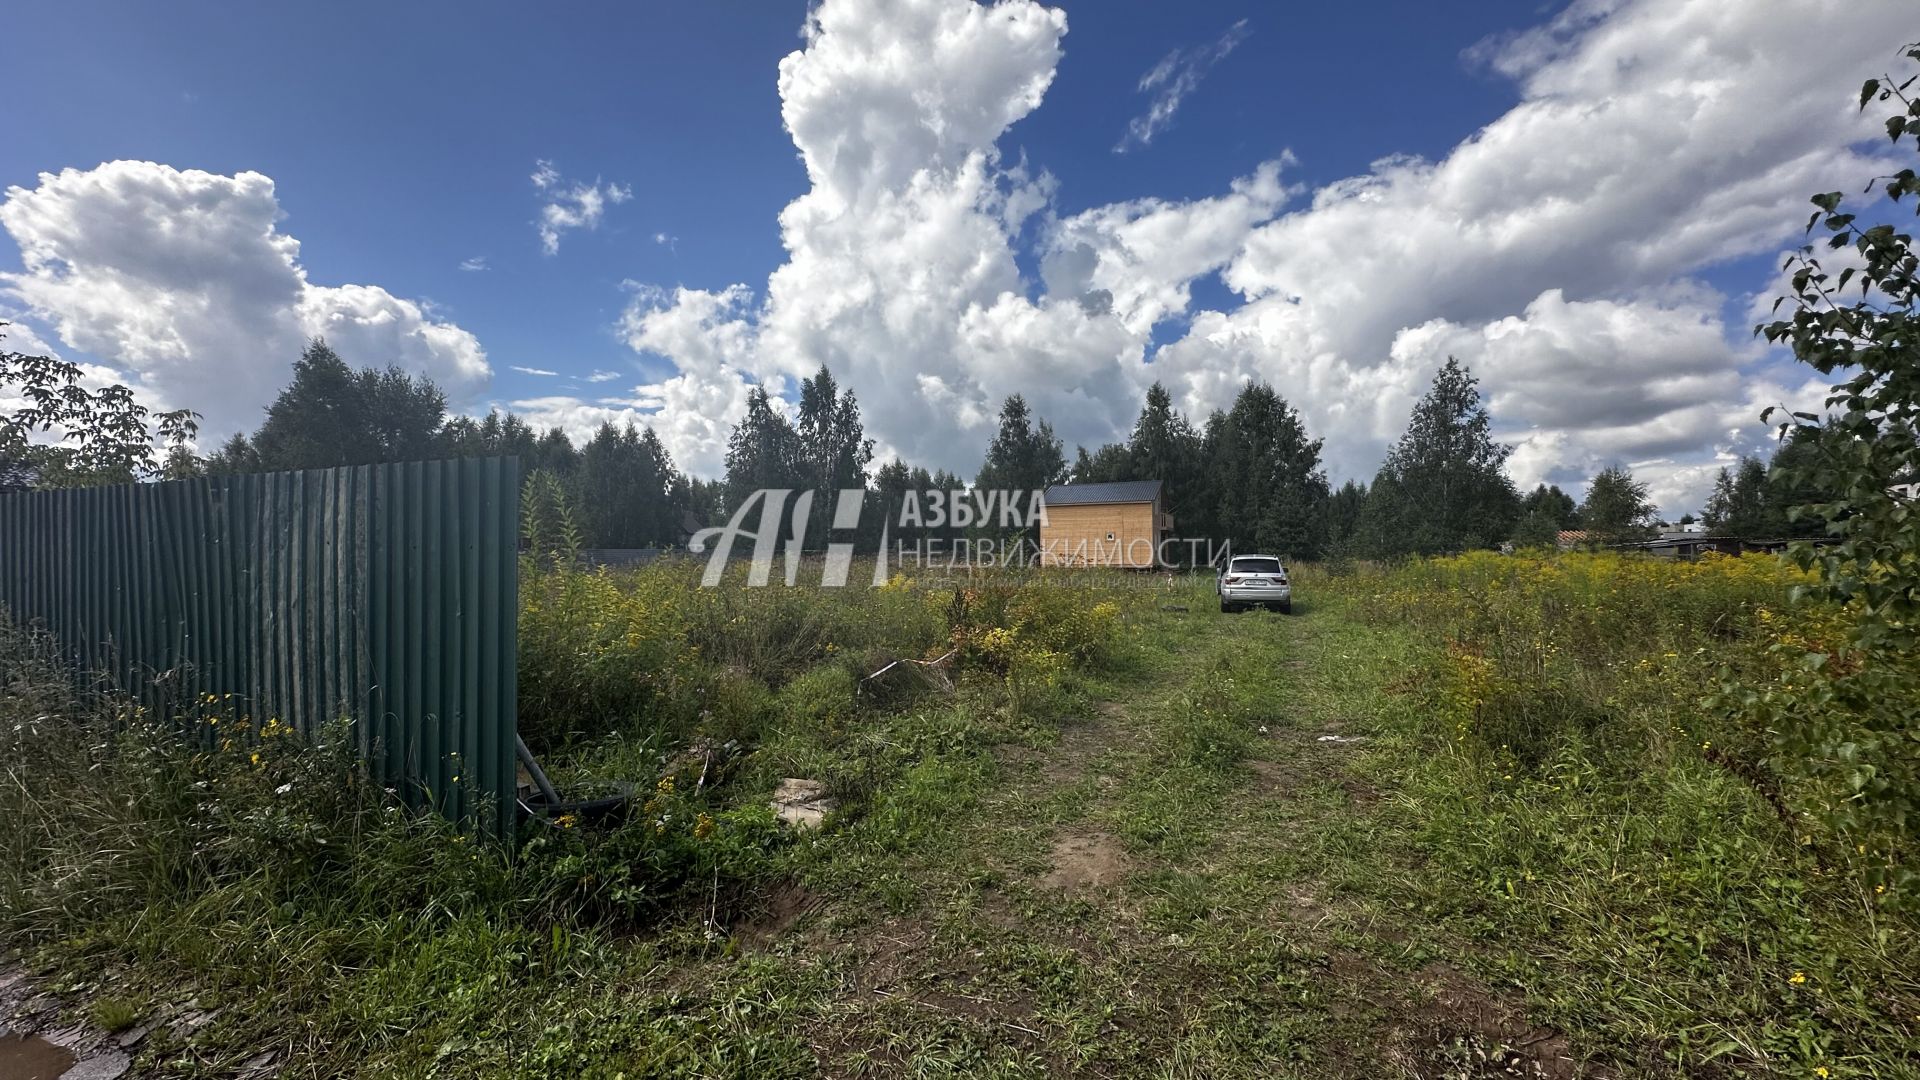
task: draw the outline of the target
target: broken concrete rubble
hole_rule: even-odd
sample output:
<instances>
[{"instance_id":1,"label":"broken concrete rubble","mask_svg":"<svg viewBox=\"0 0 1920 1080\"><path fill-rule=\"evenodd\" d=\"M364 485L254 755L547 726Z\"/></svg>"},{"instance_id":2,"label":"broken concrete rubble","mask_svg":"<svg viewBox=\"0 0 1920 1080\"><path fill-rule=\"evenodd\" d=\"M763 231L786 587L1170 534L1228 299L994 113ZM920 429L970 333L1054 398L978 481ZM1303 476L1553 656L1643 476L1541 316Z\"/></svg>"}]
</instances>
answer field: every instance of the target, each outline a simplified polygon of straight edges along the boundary
<instances>
[{"instance_id":1,"label":"broken concrete rubble","mask_svg":"<svg viewBox=\"0 0 1920 1080\"><path fill-rule=\"evenodd\" d=\"M827 816L837 808L837 802L827 795L825 785L817 781L793 778L780 780L771 801L771 807L781 821L800 829L818 828Z\"/></svg>"}]
</instances>

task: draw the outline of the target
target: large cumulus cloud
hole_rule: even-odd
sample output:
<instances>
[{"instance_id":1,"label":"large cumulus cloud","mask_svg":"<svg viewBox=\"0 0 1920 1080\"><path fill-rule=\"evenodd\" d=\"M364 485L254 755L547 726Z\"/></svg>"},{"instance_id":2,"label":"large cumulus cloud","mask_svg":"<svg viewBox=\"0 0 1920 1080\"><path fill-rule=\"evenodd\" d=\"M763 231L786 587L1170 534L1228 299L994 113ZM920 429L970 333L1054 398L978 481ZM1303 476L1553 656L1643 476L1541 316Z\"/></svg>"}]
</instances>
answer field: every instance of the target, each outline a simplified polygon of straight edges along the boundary
<instances>
[{"instance_id":1,"label":"large cumulus cloud","mask_svg":"<svg viewBox=\"0 0 1920 1080\"><path fill-rule=\"evenodd\" d=\"M628 343L676 362L680 376L729 401L748 380L786 381L826 362L859 390L881 443L931 465L971 469L1000 396L1023 391L1073 440L1093 442L1123 433L1146 381L1164 379L1194 412L1223 406L1247 377L1267 378L1304 409L1338 476L1368 476L1439 362L1452 350L1481 375L1526 479L1583 477L1598 463L1622 461L1644 468L1671 505L1696 499L1715 463L1764 436L1751 419L1754 401L1805 389L1767 376L1760 356L1721 320L1724 299L1691 282L1702 269L1786 244L1808 193L1877 169L1849 92L1911 28L1895 0L1743 5L1707 0L1581 2L1540 28L1477 46L1465 60L1515 80L1521 101L1437 160L1392 157L1290 205L1282 157L1200 201L1134 200L1061 216L1053 177L1001 152L1005 132L1040 104L1064 50L1065 16L1028 0L983 7L968 0L825 0L808 19L805 46L780 64L781 111L812 183L779 218L789 257L761 291L642 293L626 321ZM1216 271L1237 299L1223 310L1191 311L1191 282ZM710 468L724 415L674 448ZM1037 257L1038 281L1021 275L1021 252ZM1175 327L1177 339L1155 348L1154 327ZM705 324L716 341L684 334Z\"/></svg>"},{"instance_id":2,"label":"large cumulus cloud","mask_svg":"<svg viewBox=\"0 0 1920 1080\"><path fill-rule=\"evenodd\" d=\"M1056 186L1052 175L1003 158L997 143L1010 127L1039 105L1060 61L1065 14L1025 0L987 7L953 0L829 0L809 16L805 46L780 64L781 112L813 185L779 215L788 261L772 273L760 298L744 283L722 293L648 291L637 296L623 326L632 347L672 359L683 377L737 403L747 379L786 385L824 363L858 391L881 448L933 465L972 469L1002 397L1025 392L1071 440L1106 438L1137 409L1151 326L1188 303L1188 282L1225 264L1248 227L1268 217L1284 198L1276 164L1229 186L1220 198L1180 204L1148 199L1103 208L1063 221L1048 212ZM716 448L737 409L672 448L694 466L717 466ZM1023 244L1039 245L1053 289L1039 289L1023 277L1016 254ZM706 325L717 341L690 340L685 329Z\"/></svg>"},{"instance_id":3,"label":"large cumulus cloud","mask_svg":"<svg viewBox=\"0 0 1920 1080\"><path fill-rule=\"evenodd\" d=\"M1597 462L1620 461L1665 469L1682 459L1708 460L1763 436L1751 413L1737 426L1732 417L1747 405L1755 353L1730 341L1716 303L1700 296L1685 275L1739 256L1770 252L1790 237L1808 193L1882 169L1854 144L1872 133L1848 89L1883 60L1884 46L1906 27L1898 4L1852 6L1809 0L1787 6L1687 2L1579 4L1546 27L1480 48L1476 58L1519 80L1524 100L1436 162L1397 158L1315 192L1311 206L1255 228L1224 276L1246 303L1197 320L1195 333L1163 352L1166 367L1182 371L1193 406L1216 402L1223 372L1260 376L1294 387L1310 418L1326 435L1337 470L1364 475L1437 364L1450 349L1474 368L1535 473L1589 474ZM1699 493L1676 482L1665 489L1668 502L1682 505Z\"/></svg>"},{"instance_id":4,"label":"large cumulus cloud","mask_svg":"<svg viewBox=\"0 0 1920 1080\"><path fill-rule=\"evenodd\" d=\"M1195 414L1226 405L1248 377L1273 381L1324 438L1333 477L1368 477L1438 364L1451 352L1481 375L1520 480L1576 483L1606 462L1633 464L1671 511L1694 509L1715 465L1766 437L1754 418L1765 405L1817 403L1818 384L1753 345L1744 325L1753 300L1715 268L1792 243L1807 194L1887 170L1849 88L1888 65L1913 28L1901 0L1729 4L1718 0L1581 0L1540 27L1475 46L1463 60L1513 84L1518 102L1434 160L1396 156L1308 191L1281 145L1272 160L1196 199L1135 198L1074 211L1053 175L1011 148L1009 133L1042 103L1068 44L1066 15L1033 0L824 0L807 15L803 45L779 64L780 109L809 185L778 216L787 259L764 280L708 290L637 284L616 330L633 350L669 361L667 373L612 397L534 397L515 404L579 433L605 418L652 423L684 466L709 475L721 469L726 435L756 382L782 394L823 362L858 392L880 449L968 474L978 464L1000 398L1024 392L1070 441L1092 444L1124 435L1147 383L1159 378ZM214 429L250 425L306 335L323 333L364 363L397 359L472 402L489 371L473 335L376 286L309 283L267 178L121 161L8 190L0 222L21 246L24 271L0 279L0 289L69 347L128 369L161 403L202 408ZM1227 301L1196 311L1194 284L1217 275ZM1699 284L1711 272L1731 296Z\"/></svg>"},{"instance_id":5,"label":"large cumulus cloud","mask_svg":"<svg viewBox=\"0 0 1920 1080\"><path fill-rule=\"evenodd\" d=\"M41 174L36 188L10 187L0 208L0 223L20 246L23 271L0 275L0 288L55 333L62 342L126 370L146 398L165 407L191 407L206 415L203 434L214 438L255 425L308 337L324 335L343 355L359 363L394 363L437 380L457 402L471 398L491 375L484 351L472 333L432 317L420 304L371 285L324 286L311 283L298 261L299 241L277 229L281 215L272 179L251 171L229 176L141 161L115 161L92 168Z\"/></svg>"}]
</instances>

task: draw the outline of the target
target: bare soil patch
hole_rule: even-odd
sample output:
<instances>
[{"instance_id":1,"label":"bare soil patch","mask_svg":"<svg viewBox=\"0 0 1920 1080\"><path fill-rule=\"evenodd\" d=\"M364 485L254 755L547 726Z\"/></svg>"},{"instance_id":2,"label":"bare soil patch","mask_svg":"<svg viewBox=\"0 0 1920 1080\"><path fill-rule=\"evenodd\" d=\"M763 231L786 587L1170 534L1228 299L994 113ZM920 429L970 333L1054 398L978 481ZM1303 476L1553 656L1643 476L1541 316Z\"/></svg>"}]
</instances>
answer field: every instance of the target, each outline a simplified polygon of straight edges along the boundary
<instances>
[{"instance_id":1,"label":"bare soil patch","mask_svg":"<svg viewBox=\"0 0 1920 1080\"><path fill-rule=\"evenodd\" d=\"M1095 890L1121 884L1132 870L1132 862L1117 838L1105 832L1085 832L1060 837L1055 843L1051 855L1051 869L1041 882L1044 887L1069 891Z\"/></svg>"},{"instance_id":2,"label":"bare soil patch","mask_svg":"<svg viewBox=\"0 0 1920 1080\"><path fill-rule=\"evenodd\" d=\"M1447 964L1429 964L1417 975L1418 985L1431 996L1415 1003L1387 1056L1424 1080L1476 1080L1483 1077L1523 1077L1538 1080L1601 1080L1609 1074L1595 1066L1580 1064L1564 1034L1528 1023L1522 1007Z\"/></svg>"},{"instance_id":3,"label":"bare soil patch","mask_svg":"<svg viewBox=\"0 0 1920 1080\"><path fill-rule=\"evenodd\" d=\"M1339 779L1339 784L1354 806L1364 809L1371 807L1382 799L1379 792L1369 781L1344 772Z\"/></svg>"},{"instance_id":4,"label":"bare soil patch","mask_svg":"<svg viewBox=\"0 0 1920 1080\"><path fill-rule=\"evenodd\" d=\"M792 928L805 916L823 906L824 899L796 882L781 882L771 889L755 912L735 927L734 936L741 946L748 949L764 948Z\"/></svg>"}]
</instances>

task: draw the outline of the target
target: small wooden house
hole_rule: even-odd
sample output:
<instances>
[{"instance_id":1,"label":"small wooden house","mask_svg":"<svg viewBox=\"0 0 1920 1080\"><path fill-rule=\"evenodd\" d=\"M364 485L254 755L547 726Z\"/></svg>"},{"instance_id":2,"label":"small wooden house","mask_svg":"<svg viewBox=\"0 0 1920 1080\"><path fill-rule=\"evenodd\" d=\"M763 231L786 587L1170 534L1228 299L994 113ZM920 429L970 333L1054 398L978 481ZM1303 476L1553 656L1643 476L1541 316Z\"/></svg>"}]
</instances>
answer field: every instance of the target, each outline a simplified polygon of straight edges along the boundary
<instances>
[{"instance_id":1,"label":"small wooden house","mask_svg":"<svg viewBox=\"0 0 1920 1080\"><path fill-rule=\"evenodd\" d=\"M1040 529L1041 563L1045 566L1105 566L1145 569L1161 566L1161 540L1172 531L1172 518L1163 510L1161 480L1092 484L1052 485L1044 493L1045 519Z\"/></svg>"}]
</instances>

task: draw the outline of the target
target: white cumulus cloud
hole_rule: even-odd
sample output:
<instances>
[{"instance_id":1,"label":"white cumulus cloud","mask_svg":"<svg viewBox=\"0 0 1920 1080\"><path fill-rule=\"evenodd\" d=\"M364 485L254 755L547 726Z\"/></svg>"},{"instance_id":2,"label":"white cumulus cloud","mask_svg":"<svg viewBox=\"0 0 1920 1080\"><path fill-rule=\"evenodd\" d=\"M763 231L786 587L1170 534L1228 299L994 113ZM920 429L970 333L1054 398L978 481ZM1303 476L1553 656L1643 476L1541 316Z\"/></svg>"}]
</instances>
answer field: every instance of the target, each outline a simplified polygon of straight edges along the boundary
<instances>
[{"instance_id":1,"label":"white cumulus cloud","mask_svg":"<svg viewBox=\"0 0 1920 1080\"><path fill-rule=\"evenodd\" d=\"M1765 434L1752 422L1733 432L1732 414L1746 408L1750 350L1713 340L1746 331L1721 325L1717 299L1699 297L1686 276L1738 256L1772 252L1795 235L1808 194L1887 169L1852 147L1873 125L1857 117L1852 87L1885 60L1885 42L1905 33L1903 7L1890 2L1853 7L1823 0L1760 6L1684 2L1583 4L1547 27L1475 50L1476 59L1520 80L1524 100L1435 161L1398 157L1314 192L1310 205L1253 229L1223 278L1246 302L1195 319L1192 333L1155 357L1166 374L1178 373L1191 406L1217 405L1225 387L1248 375L1272 380L1301 406L1328 446L1335 474L1366 476L1448 348L1476 370L1504 421L1532 442L1522 462L1582 471L1601 458L1659 453L1655 460L1710 460ZM1667 497L1684 503L1700 493L1673 488ZM1422 336L1447 338L1443 347L1421 347Z\"/></svg>"},{"instance_id":2,"label":"white cumulus cloud","mask_svg":"<svg viewBox=\"0 0 1920 1080\"><path fill-rule=\"evenodd\" d=\"M1521 479L1579 480L1614 460L1643 469L1665 501L1692 509L1718 463L1766 438L1753 416L1768 402L1805 400L1808 386L1722 318L1751 302L1697 284L1701 272L1793 242L1808 194L1885 170L1849 89L1885 66L1908 21L1896 0L1733 5L1704 0L1583 2L1541 27L1474 47L1465 60L1515 80L1521 100L1435 160L1398 156L1309 192L1285 180L1293 160L1285 153L1205 199L1138 198L1061 215L1055 178L999 146L1008 129L1040 105L1065 49L1066 16L1029 0L984 7L966 0L824 0L807 19L804 46L780 63L782 114L811 182L779 216L787 258L760 290L743 283L723 290L637 288L620 329L635 350L664 357L712 402L737 403L756 380L779 391L824 362L860 394L870 432L884 445L925 464L972 471L1001 397L1024 392L1071 442L1096 443L1125 433L1146 382L1162 379L1192 413L1225 406L1247 378L1271 380L1324 438L1334 478L1369 477L1445 355L1456 354L1481 376ZM692 468L716 471L731 412L677 420L673 448ZM1244 26L1215 45L1173 54L1142 81L1166 90L1232 48ZM1217 310L1193 310L1192 283L1215 273L1234 297ZM1035 257L1038 281L1022 275L1020 256Z\"/></svg>"},{"instance_id":3,"label":"white cumulus cloud","mask_svg":"<svg viewBox=\"0 0 1920 1080\"><path fill-rule=\"evenodd\" d=\"M323 335L350 362L374 366L393 363L436 380L456 402L469 401L491 377L484 350L472 333L429 315L420 302L396 296L375 285L315 285L298 262L299 241L277 229L281 215L272 179L252 171L229 176L141 161L115 161L90 169L41 174L36 188L10 187L0 208L0 223L20 247L23 270L0 275L0 287L69 347L124 369L156 404L194 409L204 414L203 435L216 438L255 426L308 338Z\"/></svg>"},{"instance_id":4,"label":"white cumulus cloud","mask_svg":"<svg viewBox=\"0 0 1920 1080\"><path fill-rule=\"evenodd\" d=\"M1790 403L1795 408L1817 408L1826 386L1816 379L1785 387L1756 370L1764 353L1749 339L1730 339L1719 317L1723 298L1709 290L1677 288L1667 295L1634 299L1570 301L1557 289L1541 293L1521 313L1470 327L1439 319L1398 333L1390 352L1396 362L1411 370L1430 371L1450 355L1471 359L1486 388L1497 434L1517 447L1508 469L1522 488L1545 482L1575 487L1609 464L1628 464L1654 484L1654 494L1668 505L1698 510L1698 490L1735 448L1750 448L1766 436L1754 419L1767 404ZM1702 448L1728 448L1702 456Z\"/></svg>"},{"instance_id":5,"label":"white cumulus cloud","mask_svg":"<svg viewBox=\"0 0 1920 1080\"><path fill-rule=\"evenodd\" d=\"M808 17L804 47L780 62L781 111L812 184L779 215L788 258L759 292L742 283L724 290L638 289L621 326L629 345L674 362L685 394L726 407L695 420L675 417L661 433L680 460L697 469L718 470L726 434L751 383L764 382L777 392L824 363L859 394L869 429L885 447L932 466L973 470L1001 398L1026 393L1070 439L1107 438L1137 410L1151 325L1186 306L1191 279L1223 267L1250 226L1268 218L1285 198L1278 162L1232 184L1217 198L1181 204L1145 199L1057 221L1048 212L1057 184L1047 172L1004 160L996 144L1007 129L1039 105L1060 61L1065 14L1026 0L985 7L963 0L827 0ZM1023 279L1016 256L1025 236L1043 246L1048 290Z\"/></svg>"},{"instance_id":6,"label":"white cumulus cloud","mask_svg":"<svg viewBox=\"0 0 1920 1080\"><path fill-rule=\"evenodd\" d=\"M684 466L710 476L722 467L726 435L755 383L781 394L823 363L858 393L873 437L921 464L973 471L1002 397L1023 392L1070 442L1093 444L1125 434L1148 382L1161 379L1193 414L1226 405L1246 378L1271 380L1325 440L1333 478L1369 477L1443 357L1457 355L1481 377L1520 479L1574 483L1605 462L1632 464L1674 510L1694 509L1715 465L1763 440L1759 408L1818 399L1818 382L1754 346L1743 325L1754 299L1718 272L1731 261L1794 243L1809 194L1889 171L1852 89L1893 62L1892 45L1913 36L1900 0L1788 0L1768 5L1699 0L1582 0L1541 26L1477 45L1463 61L1513 81L1519 101L1433 159L1397 156L1308 191L1285 153L1192 199L1142 197L1070 211L1045 165L1002 144L1047 95L1067 46L1067 16L1034 0L823 0L807 15L802 46L779 63L780 112L808 179L777 219L786 260L763 281L707 289L635 284L616 331L630 347L671 367L618 398L535 397L513 404L579 434L607 418L653 424ZM0 290L67 347L122 368L161 403L207 410L211 428L251 426L306 336L323 333L356 363L402 362L468 401L489 375L485 353L468 332L377 286L309 283L268 179L118 161L7 190L0 223L21 246L23 271L0 277ZM533 172L543 250L601 224L626 187L571 181L544 160ZM1213 44L1176 52L1141 80L1151 102L1136 140L1144 145L1247 30L1239 24ZM1218 278L1228 298L1195 311L1194 283ZM1778 288L1768 271L1750 289Z\"/></svg>"}]
</instances>

